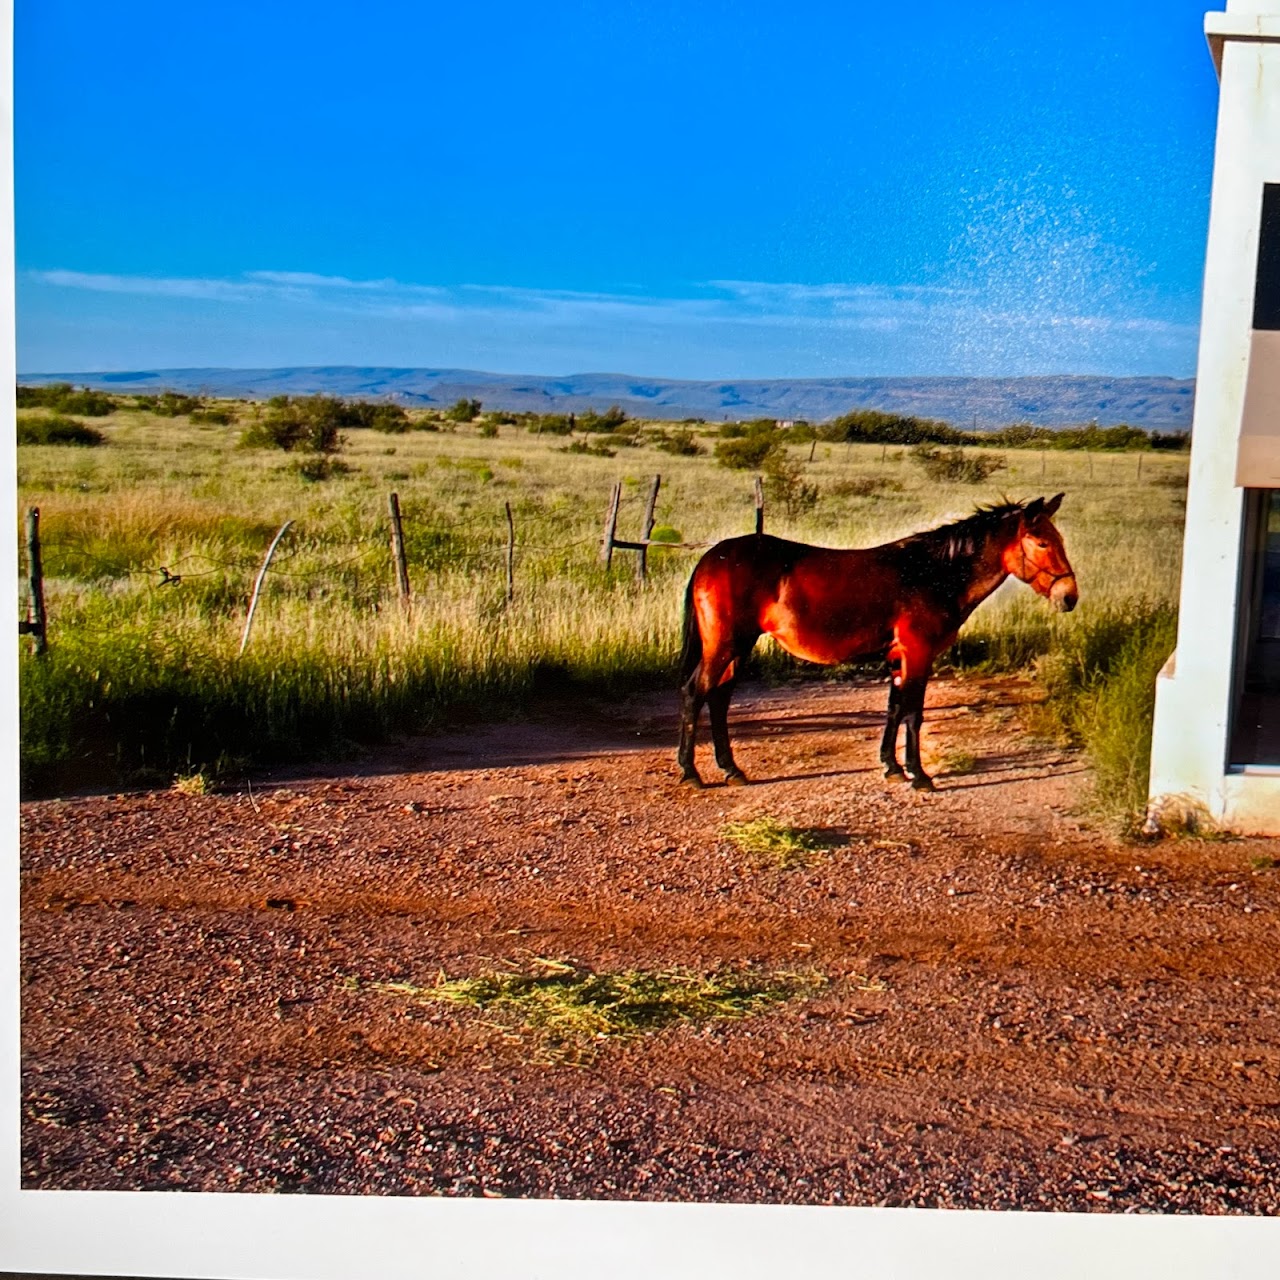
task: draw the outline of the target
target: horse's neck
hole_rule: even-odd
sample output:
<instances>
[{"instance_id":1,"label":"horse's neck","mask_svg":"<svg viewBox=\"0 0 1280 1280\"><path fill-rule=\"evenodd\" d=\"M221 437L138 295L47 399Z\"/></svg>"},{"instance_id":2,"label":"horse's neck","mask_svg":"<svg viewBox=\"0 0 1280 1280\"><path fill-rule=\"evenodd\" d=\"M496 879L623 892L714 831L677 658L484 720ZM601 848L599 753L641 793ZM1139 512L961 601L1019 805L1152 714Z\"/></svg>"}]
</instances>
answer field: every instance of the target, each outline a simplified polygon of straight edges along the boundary
<instances>
[{"instance_id":1,"label":"horse's neck","mask_svg":"<svg viewBox=\"0 0 1280 1280\"><path fill-rule=\"evenodd\" d=\"M988 538L974 559L969 580L962 592L958 603L965 618L984 600L1000 586L1008 575L1003 563L1006 539L997 534Z\"/></svg>"}]
</instances>

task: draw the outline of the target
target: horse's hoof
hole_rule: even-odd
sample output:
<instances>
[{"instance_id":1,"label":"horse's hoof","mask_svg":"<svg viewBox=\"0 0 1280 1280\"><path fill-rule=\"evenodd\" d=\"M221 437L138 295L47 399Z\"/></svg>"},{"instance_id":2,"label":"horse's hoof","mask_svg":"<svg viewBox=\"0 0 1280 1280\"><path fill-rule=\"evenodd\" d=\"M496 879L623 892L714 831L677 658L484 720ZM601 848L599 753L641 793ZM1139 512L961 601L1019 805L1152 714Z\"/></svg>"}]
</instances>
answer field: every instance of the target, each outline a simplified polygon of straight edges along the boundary
<instances>
[{"instance_id":1,"label":"horse's hoof","mask_svg":"<svg viewBox=\"0 0 1280 1280\"><path fill-rule=\"evenodd\" d=\"M731 786L744 786L749 785L749 779L741 769L735 769L725 773L725 784Z\"/></svg>"},{"instance_id":2,"label":"horse's hoof","mask_svg":"<svg viewBox=\"0 0 1280 1280\"><path fill-rule=\"evenodd\" d=\"M931 791L937 790L933 781L928 775L920 774L911 778L911 785L914 790Z\"/></svg>"},{"instance_id":3,"label":"horse's hoof","mask_svg":"<svg viewBox=\"0 0 1280 1280\"><path fill-rule=\"evenodd\" d=\"M885 765L883 777L887 780L893 781L905 779L906 775L904 770L897 764Z\"/></svg>"},{"instance_id":4,"label":"horse's hoof","mask_svg":"<svg viewBox=\"0 0 1280 1280\"><path fill-rule=\"evenodd\" d=\"M702 778L695 772L685 772L680 779L680 785L699 790L704 789L704 784Z\"/></svg>"}]
</instances>

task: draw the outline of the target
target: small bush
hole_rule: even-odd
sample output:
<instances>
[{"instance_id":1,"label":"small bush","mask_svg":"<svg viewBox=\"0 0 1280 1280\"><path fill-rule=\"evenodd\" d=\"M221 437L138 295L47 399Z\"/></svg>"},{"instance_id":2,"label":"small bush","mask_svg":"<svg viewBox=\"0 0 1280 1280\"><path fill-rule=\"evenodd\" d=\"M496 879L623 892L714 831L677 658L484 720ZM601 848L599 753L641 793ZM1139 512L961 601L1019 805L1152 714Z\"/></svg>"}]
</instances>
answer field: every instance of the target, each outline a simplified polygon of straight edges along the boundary
<instances>
[{"instance_id":1,"label":"small bush","mask_svg":"<svg viewBox=\"0 0 1280 1280\"><path fill-rule=\"evenodd\" d=\"M230 425L236 421L236 416L231 410L223 408L194 409L190 415L190 422L217 425Z\"/></svg>"},{"instance_id":2,"label":"small bush","mask_svg":"<svg viewBox=\"0 0 1280 1280\"><path fill-rule=\"evenodd\" d=\"M17 418L17 445L61 445L96 446L104 443L105 437L101 431L77 420L60 415L19 414Z\"/></svg>"},{"instance_id":3,"label":"small bush","mask_svg":"<svg viewBox=\"0 0 1280 1280\"><path fill-rule=\"evenodd\" d=\"M577 425L580 430L590 433L613 433L627 422L627 414L618 405L613 405L602 414L598 414L589 408L578 421Z\"/></svg>"},{"instance_id":4,"label":"small bush","mask_svg":"<svg viewBox=\"0 0 1280 1280\"><path fill-rule=\"evenodd\" d=\"M342 461L323 454L317 454L316 456L308 457L295 464L293 469L304 482L313 483L320 482L351 471L351 467Z\"/></svg>"},{"instance_id":5,"label":"small bush","mask_svg":"<svg viewBox=\"0 0 1280 1280\"><path fill-rule=\"evenodd\" d=\"M153 413L158 416L173 417L192 414L204 408L204 403L202 399L171 391L167 391L157 394L136 394L132 397L136 410Z\"/></svg>"},{"instance_id":6,"label":"small bush","mask_svg":"<svg viewBox=\"0 0 1280 1280\"><path fill-rule=\"evenodd\" d=\"M576 441L559 450L559 452L582 455L586 455L610 458L616 456L616 451L607 447L603 443L589 444L584 441Z\"/></svg>"},{"instance_id":7,"label":"small bush","mask_svg":"<svg viewBox=\"0 0 1280 1280\"><path fill-rule=\"evenodd\" d=\"M536 415L529 423L528 429L535 434L552 434L563 435L572 433L575 427L575 420L572 414L568 415L549 414L545 415Z\"/></svg>"},{"instance_id":8,"label":"small bush","mask_svg":"<svg viewBox=\"0 0 1280 1280\"><path fill-rule=\"evenodd\" d=\"M995 455L982 453L970 454L958 447L943 450L934 445L922 444L912 449L911 456L922 468L930 480L941 482L977 484L984 482L993 474L1006 466L1005 460Z\"/></svg>"},{"instance_id":9,"label":"small bush","mask_svg":"<svg viewBox=\"0 0 1280 1280\"><path fill-rule=\"evenodd\" d=\"M891 492L895 493L902 492L904 487L900 480L884 477L855 477L834 482L828 488L828 493L835 497L872 497Z\"/></svg>"},{"instance_id":10,"label":"small bush","mask_svg":"<svg viewBox=\"0 0 1280 1280\"><path fill-rule=\"evenodd\" d=\"M68 383L54 383L43 386L18 386L16 392L17 408L47 408L61 414L77 414L90 417L108 416L117 406L115 399L109 395L85 387L78 390Z\"/></svg>"},{"instance_id":11,"label":"small bush","mask_svg":"<svg viewBox=\"0 0 1280 1280\"><path fill-rule=\"evenodd\" d=\"M790 456L785 449L777 449L766 456L763 466L765 494L769 500L781 504L789 518L810 510L816 505L819 495L818 486L805 482L802 465Z\"/></svg>"},{"instance_id":12,"label":"small bush","mask_svg":"<svg viewBox=\"0 0 1280 1280\"><path fill-rule=\"evenodd\" d=\"M669 434L665 431L660 431L654 438L653 442L659 450L672 455L689 457L702 455L705 451L692 432L686 427L682 427Z\"/></svg>"},{"instance_id":13,"label":"small bush","mask_svg":"<svg viewBox=\"0 0 1280 1280\"><path fill-rule=\"evenodd\" d=\"M477 399L460 398L456 403L444 412L444 417L449 421L459 423L468 423L480 416L482 409L482 402Z\"/></svg>"},{"instance_id":14,"label":"small bush","mask_svg":"<svg viewBox=\"0 0 1280 1280\"><path fill-rule=\"evenodd\" d=\"M737 438L725 439L716 444L714 452L717 460L724 467L737 470L754 470L760 468L771 454L780 447L780 442L771 436L758 433Z\"/></svg>"},{"instance_id":15,"label":"small bush","mask_svg":"<svg viewBox=\"0 0 1280 1280\"><path fill-rule=\"evenodd\" d=\"M246 447L275 447L287 451L308 451L318 453L336 453L344 446L339 429L350 422L346 407L340 399L318 396L291 398L287 396L277 396L268 401L266 412L244 431L240 443Z\"/></svg>"}]
</instances>

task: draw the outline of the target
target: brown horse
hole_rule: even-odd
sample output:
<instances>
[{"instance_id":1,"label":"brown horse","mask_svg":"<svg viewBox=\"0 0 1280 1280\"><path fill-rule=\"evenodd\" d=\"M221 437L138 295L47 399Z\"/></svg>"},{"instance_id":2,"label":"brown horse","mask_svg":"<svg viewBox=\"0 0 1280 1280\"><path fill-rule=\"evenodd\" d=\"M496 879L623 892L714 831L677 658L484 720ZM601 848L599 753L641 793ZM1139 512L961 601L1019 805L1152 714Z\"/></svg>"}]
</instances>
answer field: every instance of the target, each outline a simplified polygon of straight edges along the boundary
<instances>
[{"instance_id":1,"label":"brown horse","mask_svg":"<svg viewBox=\"0 0 1280 1280\"><path fill-rule=\"evenodd\" d=\"M983 507L964 520L869 549L827 549L758 534L724 540L706 553L695 568L686 593L681 679L681 723L678 760L684 782L702 785L693 759L697 721L704 701L708 707L716 760L730 783L747 781L731 751L726 714L733 689L758 636L768 634L794 656L825 666L884 657L892 674L887 719L880 750L886 778L905 776L897 758L898 725L906 723L906 773L915 788L934 788L920 761L919 740L925 692L935 658L950 645L973 610L1011 574L1066 613L1078 602L1076 581L1061 538L1051 519L1063 499L1060 493L1053 498Z\"/></svg>"}]
</instances>

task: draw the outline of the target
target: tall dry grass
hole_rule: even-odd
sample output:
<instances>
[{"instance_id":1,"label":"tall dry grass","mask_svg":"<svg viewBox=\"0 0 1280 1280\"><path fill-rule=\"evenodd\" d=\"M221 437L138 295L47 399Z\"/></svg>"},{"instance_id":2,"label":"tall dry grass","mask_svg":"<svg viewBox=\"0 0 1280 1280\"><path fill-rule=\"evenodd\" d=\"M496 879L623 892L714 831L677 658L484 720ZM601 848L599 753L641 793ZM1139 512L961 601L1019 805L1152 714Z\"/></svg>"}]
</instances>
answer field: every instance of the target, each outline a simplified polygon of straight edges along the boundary
<instances>
[{"instance_id":1,"label":"tall dry grass","mask_svg":"<svg viewBox=\"0 0 1280 1280\"><path fill-rule=\"evenodd\" d=\"M601 519L610 484L624 480L619 536L637 536L650 474L663 474L657 521L688 541L708 542L752 528L751 478L719 468L710 456L676 457L650 446L620 448L614 458L565 453L566 440L503 426L494 438L475 426L394 436L352 431L343 457L351 471L309 484L284 454L238 448L239 428L121 411L98 422L108 441L95 451L26 446L19 453L20 503L41 507L52 643L46 657L21 661L23 764L31 785L60 785L99 775L157 777L248 757L255 762L349 750L356 743L464 717L513 715L541 688L603 693L664 683L674 672L683 584L696 557L687 551L651 551L647 583L635 582L632 554L618 551L611 575L597 564ZM978 502L1067 491L1058 520L1082 586L1079 610L1061 618L1019 584L1009 583L978 610L951 655L956 664L1013 670L1048 654L1071 655L1085 636L1121 635L1175 600L1185 457L1145 455L1139 479L1136 456L1007 451L997 487L927 481L905 450L838 444L790 451L820 495L816 506L792 520L770 509L770 531L828 545L870 545L967 514ZM385 503L392 488L400 494L415 598L406 612L396 598ZM272 566L246 655L236 656L252 580L269 539L287 518L295 522ZM515 600L505 601L505 502L513 507L517 536Z\"/></svg>"}]
</instances>

